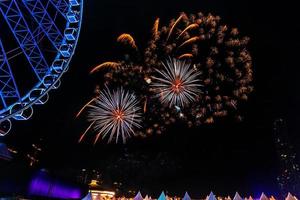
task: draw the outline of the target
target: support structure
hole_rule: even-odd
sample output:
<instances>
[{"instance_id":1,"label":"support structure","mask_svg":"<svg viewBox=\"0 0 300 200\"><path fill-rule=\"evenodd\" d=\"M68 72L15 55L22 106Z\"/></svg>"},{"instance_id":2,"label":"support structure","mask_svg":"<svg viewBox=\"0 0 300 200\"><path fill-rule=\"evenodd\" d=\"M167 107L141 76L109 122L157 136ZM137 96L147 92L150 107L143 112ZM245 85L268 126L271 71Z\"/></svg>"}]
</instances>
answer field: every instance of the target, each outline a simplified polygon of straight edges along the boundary
<instances>
[{"instance_id":1,"label":"support structure","mask_svg":"<svg viewBox=\"0 0 300 200\"><path fill-rule=\"evenodd\" d=\"M28 26L28 25L20 9L16 0L12 0L10 1L0 1L0 11L4 17L11 31L23 52L36 75L39 80L42 81L44 76L49 72L49 66L46 61L39 47L37 42L36 42L32 33Z\"/></svg>"},{"instance_id":2,"label":"support structure","mask_svg":"<svg viewBox=\"0 0 300 200\"><path fill-rule=\"evenodd\" d=\"M36 22L47 37L54 47L58 50L62 44L63 40L63 36L59 29L57 27L55 23L48 13L46 9L40 0L23 0L23 2L25 6L35 20Z\"/></svg>"},{"instance_id":3,"label":"support structure","mask_svg":"<svg viewBox=\"0 0 300 200\"><path fill-rule=\"evenodd\" d=\"M7 59L6 53L3 46L1 39L0 41L0 92L1 104L4 108L5 110L7 107L7 103L10 101L20 100L20 96L14 77L11 68Z\"/></svg>"}]
</instances>

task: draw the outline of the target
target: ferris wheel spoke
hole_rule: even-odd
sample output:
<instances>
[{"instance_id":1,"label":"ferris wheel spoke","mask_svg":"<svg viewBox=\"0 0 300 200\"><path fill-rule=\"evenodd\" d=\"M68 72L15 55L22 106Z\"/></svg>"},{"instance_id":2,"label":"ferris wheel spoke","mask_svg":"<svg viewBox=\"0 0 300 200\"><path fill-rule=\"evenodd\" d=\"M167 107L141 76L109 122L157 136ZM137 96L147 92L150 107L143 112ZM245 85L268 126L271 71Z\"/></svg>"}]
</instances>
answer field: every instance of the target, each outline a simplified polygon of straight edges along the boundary
<instances>
[{"instance_id":1,"label":"ferris wheel spoke","mask_svg":"<svg viewBox=\"0 0 300 200\"><path fill-rule=\"evenodd\" d=\"M39 43L44 39L45 35L42 30L40 26L38 27L32 32L33 34L34 39L37 41L37 44L41 44Z\"/></svg>"},{"instance_id":2,"label":"ferris wheel spoke","mask_svg":"<svg viewBox=\"0 0 300 200\"><path fill-rule=\"evenodd\" d=\"M16 0L12 0L10 1L0 1L0 11L2 14L10 29L23 52L32 68L34 73L41 82L44 76L49 72L49 68L47 63L28 25L21 12Z\"/></svg>"},{"instance_id":3,"label":"ferris wheel spoke","mask_svg":"<svg viewBox=\"0 0 300 200\"><path fill-rule=\"evenodd\" d=\"M15 54L10 57L7 58L8 62L9 61L20 55L22 55L24 53L21 51Z\"/></svg>"},{"instance_id":4,"label":"ferris wheel spoke","mask_svg":"<svg viewBox=\"0 0 300 200\"><path fill-rule=\"evenodd\" d=\"M15 51L11 51L6 53L7 59L9 61L23 54L23 52L21 48L20 47L15 49L13 50ZM45 49L44 51L53 52L55 51Z\"/></svg>"},{"instance_id":5,"label":"ferris wheel spoke","mask_svg":"<svg viewBox=\"0 0 300 200\"><path fill-rule=\"evenodd\" d=\"M59 14L59 12L56 8L55 10L55 14L51 16L54 22L56 21ZM45 9L48 10L50 6L51 4L52 6L51 1L48 0L45 6Z\"/></svg>"},{"instance_id":6,"label":"ferris wheel spoke","mask_svg":"<svg viewBox=\"0 0 300 200\"><path fill-rule=\"evenodd\" d=\"M14 52L21 49L19 48L21 47L17 47L13 49L12 49L9 51L7 51L7 54L13 53Z\"/></svg>"},{"instance_id":7,"label":"ferris wheel spoke","mask_svg":"<svg viewBox=\"0 0 300 200\"><path fill-rule=\"evenodd\" d=\"M0 94L2 102L3 107L7 107L7 102L11 100L20 100L20 96L14 77L10 66L8 60L3 46L1 40L0 41Z\"/></svg>"},{"instance_id":8,"label":"ferris wheel spoke","mask_svg":"<svg viewBox=\"0 0 300 200\"><path fill-rule=\"evenodd\" d=\"M35 20L39 26L39 27L45 34L54 47L55 47L58 51L63 41L63 36L62 34L55 24L55 23L48 13L46 9L40 0L23 0L23 2L25 6Z\"/></svg>"},{"instance_id":9,"label":"ferris wheel spoke","mask_svg":"<svg viewBox=\"0 0 300 200\"><path fill-rule=\"evenodd\" d=\"M40 43L43 39L44 39L45 35L41 27L40 26L34 30L33 33L34 37L36 40L39 45ZM51 18L53 18L53 22L55 22L57 19L57 15L58 17L59 11L57 10L55 10L55 13L53 17ZM49 2L48 0L45 6L45 10L48 10L51 4L50 0Z\"/></svg>"},{"instance_id":10,"label":"ferris wheel spoke","mask_svg":"<svg viewBox=\"0 0 300 200\"><path fill-rule=\"evenodd\" d=\"M69 4L64 0L49 0L49 1L57 10L63 17L67 19L67 16L66 16L69 10Z\"/></svg>"}]
</instances>

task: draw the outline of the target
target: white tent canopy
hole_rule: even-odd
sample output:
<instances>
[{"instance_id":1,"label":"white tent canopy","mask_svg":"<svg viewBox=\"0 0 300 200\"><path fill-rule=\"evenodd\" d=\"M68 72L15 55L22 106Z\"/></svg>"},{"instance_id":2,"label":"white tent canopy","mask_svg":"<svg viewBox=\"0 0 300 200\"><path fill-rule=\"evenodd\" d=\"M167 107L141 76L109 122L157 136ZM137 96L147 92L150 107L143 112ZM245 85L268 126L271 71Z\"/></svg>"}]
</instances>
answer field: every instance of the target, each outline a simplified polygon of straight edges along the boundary
<instances>
[{"instance_id":1,"label":"white tent canopy","mask_svg":"<svg viewBox=\"0 0 300 200\"><path fill-rule=\"evenodd\" d=\"M224 198L226 199L224 200L231 200L231 197L229 196Z\"/></svg>"},{"instance_id":2,"label":"white tent canopy","mask_svg":"<svg viewBox=\"0 0 300 200\"><path fill-rule=\"evenodd\" d=\"M185 194L182 200L191 200L191 199L188 193L186 191Z\"/></svg>"},{"instance_id":3,"label":"white tent canopy","mask_svg":"<svg viewBox=\"0 0 300 200\"><path fill-rule=\"evenodd\" d=\"M207 198L207 200L217 200L214 194L213 193L212 191Z\"/></svg>"},{"instance_id":4,"label":"white tent canopy","mask_svg":"<svg viewBox=\"0 0 300 200\"><path fill-rule=\"evenodd\" d=\"M269 199L263 192L260 197L260 200L269 200Z\"/></svg>"},{"instance_id":5,"label":"white tent canopy","mask_svg":"<svg viewBox=\"0 0 300 200\"><path fill-rule=\"evenodd\" d=\"M143 200L143 198L140 192L140 190L134 198L134 200Z\"/></svg>"},{"instance_id":6,"label":"white tent canopy","mask_svg":"<svg viewBox=\"0 0 300 200\"><path fill-rule=\"evenodd\" d=\"M297 200L297 198L290 193L289 192L286 198L286 200Z\"/></svg>"},{"instance_id":7,"label":"white tent canopy","mask_svg":"<svg viewBox=\"0 0 300 200\"><path fill-rule=\"evenodd\" d=\"M236 192L234 197L233 200L243 200L241 197L238 192Z\"/></svg>"},{"instance_id":8,"label":"white tent canopy","mask_svg":"<svg viewBox=\"0 0 300 200\"><path fill-rule=\"evenodd\" d=\"M159 200L166 200L166 197L164 192L162 192L158 199Z\"/></svg>"},{"instance_id":9,"label":"white tent canopy","mask_svg":"<svg viewBox=\"0 0 300 200\"><path fill-rule=\"evenodd\" d=\"M149 198L147 194L144 199L145 200L149 200Z\"/></svg>"}]
</instances>

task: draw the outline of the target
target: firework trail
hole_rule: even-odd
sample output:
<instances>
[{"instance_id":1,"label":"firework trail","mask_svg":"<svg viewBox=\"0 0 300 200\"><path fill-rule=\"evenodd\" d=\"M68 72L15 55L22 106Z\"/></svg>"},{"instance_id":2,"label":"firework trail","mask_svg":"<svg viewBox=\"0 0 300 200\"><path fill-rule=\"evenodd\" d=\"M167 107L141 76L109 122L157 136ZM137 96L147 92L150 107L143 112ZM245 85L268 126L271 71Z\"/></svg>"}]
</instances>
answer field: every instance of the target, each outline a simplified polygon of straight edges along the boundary
<instances>
[{"instance_id":1,"label":"firework trail","mask_svg":"<svg viewBox=\"0 0 300 200\"><path fill-rule=\"evenodd\" d=\"M168 35L167 40L168 41L170 37L173 32L173 31L176 26L180 21L183 17L185 15L183 14L181 15L180 15L178 19L175 21L170 30Z\"/></svg>"},{"instance_id":2,"label":"firework trail","mask_svg":"<svg viewBox=\"0 0 300 200\"><path fill-rule=\"evenodd\" d=\"M195 29L199 27L199 25L194 23L195 24L192 24L188 26L181 32L177 38L178 39L185 33L190 30Z\"/></svg>"},{"instance_id":3,"label":"firework trail","mask_svg":"<svg viewBox=\"0 0 300 200\"><path fill-rule=\"evenodd\" d=\"M195 42L200 39L198 36L196 36L194 37L189 39L183 42L178 48L180 48L186 45L191 44Z\"/></svg>"}]
</instances>

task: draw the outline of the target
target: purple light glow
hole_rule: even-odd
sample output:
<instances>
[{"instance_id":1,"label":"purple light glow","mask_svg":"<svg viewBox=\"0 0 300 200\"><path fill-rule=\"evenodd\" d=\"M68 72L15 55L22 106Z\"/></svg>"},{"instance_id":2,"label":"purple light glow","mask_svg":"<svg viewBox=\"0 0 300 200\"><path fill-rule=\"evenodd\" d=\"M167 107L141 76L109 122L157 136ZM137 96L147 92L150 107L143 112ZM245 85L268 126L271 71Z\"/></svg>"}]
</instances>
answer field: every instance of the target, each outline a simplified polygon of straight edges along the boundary
<instances>
[{"instance_id":1,"label":"purple light glow","mask_svg":"<svg viewBox=\"0 0 300 200\"><path fill-rule=\"evenodd\" d=\"M29 194L32 195L48 197L54 198L67 199L79 199L81 196L81 190L78 188L67 186L66 185L54 180L50 178L44 173L39 173L38 175L33 178L30 184L29 189Z\"/></svg>"}]
</instances>

